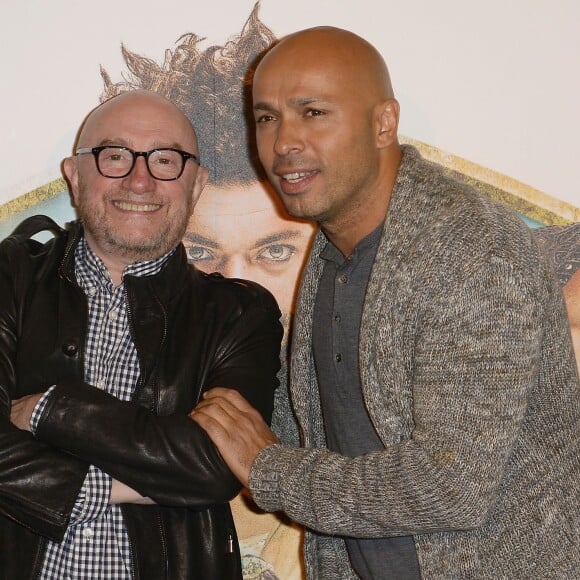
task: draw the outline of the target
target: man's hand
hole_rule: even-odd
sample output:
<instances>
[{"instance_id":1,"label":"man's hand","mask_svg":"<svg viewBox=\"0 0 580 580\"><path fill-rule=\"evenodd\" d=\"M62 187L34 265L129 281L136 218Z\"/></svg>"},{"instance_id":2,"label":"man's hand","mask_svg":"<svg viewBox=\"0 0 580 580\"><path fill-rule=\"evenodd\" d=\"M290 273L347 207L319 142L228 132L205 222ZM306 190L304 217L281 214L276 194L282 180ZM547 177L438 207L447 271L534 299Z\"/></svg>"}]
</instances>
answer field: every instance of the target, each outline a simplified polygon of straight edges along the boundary
<instances>
[{"instance_id":1,"label":"man's hand","mask_svg":"<svg viewBox=\"0 0 580 580\"><path fill-rule=\"evenodd\" d=\"M155 505L155 502L151 499L140 494L136 491L120 481L113 479L112 482L109 504L120 504L127 503L143 505Z\"/></svg>"},{"instance_id":2,"label":"man's hand","mask_svg":"<svg viewBox=\"0 0 580 580\"><path fill-rule=\"evenodd\" d=\"M40 393L32 395L28 395L13 401L12 404L10 419L13 424L18 428L22 430L30 431L30 423L33 411L41 397L42 397L44 393Z\"/></svg>"},{"instance_id":3,"label":"man's hand","mask_svg":"<svg viewBox=\"0 0 580 580\"><path fill-rule=\"evenodd\" d=\"M206 392L203 399L190 414L191 418L206 431L211 439L218 449L230 469L243 485L247 487L249 475L252 465L258 453L264 448L279 441L259 414L236 390L217 387Z\"/></svg>"}]
</instances>

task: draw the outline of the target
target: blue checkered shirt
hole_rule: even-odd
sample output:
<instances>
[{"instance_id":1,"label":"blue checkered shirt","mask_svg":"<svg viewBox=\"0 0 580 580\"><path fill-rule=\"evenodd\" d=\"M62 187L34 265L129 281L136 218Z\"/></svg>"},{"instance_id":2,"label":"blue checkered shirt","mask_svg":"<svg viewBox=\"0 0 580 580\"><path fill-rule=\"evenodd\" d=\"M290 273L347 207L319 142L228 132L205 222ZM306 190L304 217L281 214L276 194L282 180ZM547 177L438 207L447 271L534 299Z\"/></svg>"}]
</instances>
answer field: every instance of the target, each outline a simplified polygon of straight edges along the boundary
<instances>
[{"instance_id":1,"label":"blue checkered shirt","mask_svg":"<svg viewBox=\"0 0 580 580\"><path fill-rule=\"evenodd\" d=\"M109 505L112 477L91 465L71 515L70 524L62 543L48 541L40 580L130 580L133 576L130 543L119 505ZM114 287L105 265L90 249L83 238L75 250L75 273L77 281L87 297L89 313L84 376L85 381L125 401L131 400L140 375L138 356L130 334L126 306L124 284ZM122 275L146 276L158 273L169 258L170 253L158 259L129 265ZM52 390L51 388L38 403L31 420L31 427L33 434Z\"/></svg>"}]
</instances>

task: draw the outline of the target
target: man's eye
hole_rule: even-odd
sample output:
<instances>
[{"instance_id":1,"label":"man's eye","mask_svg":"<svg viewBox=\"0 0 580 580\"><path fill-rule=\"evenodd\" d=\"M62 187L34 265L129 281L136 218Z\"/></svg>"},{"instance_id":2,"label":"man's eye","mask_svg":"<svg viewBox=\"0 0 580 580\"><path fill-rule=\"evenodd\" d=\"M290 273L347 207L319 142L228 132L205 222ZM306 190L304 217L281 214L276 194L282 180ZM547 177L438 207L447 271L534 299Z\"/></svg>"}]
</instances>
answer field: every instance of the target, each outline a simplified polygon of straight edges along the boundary
<instances>
[{"instance_id":1,"label":"man's eye","mask_svg":"<svg viewBox=\"0 0 580 580\"><path fill-rule=\"evenodd\" d=\"M314 117L322 116L325 115L325 112L321 110L317 109L309 109L305 111L305 116Z\"/></svg>"},{"instance_id":2,"label":"man's eye","mask_svg":"<svg viewBox=\"0 0 580 580\"><path fill-rule=\"evenodd\" d=\"M114 162L123 161L124 157L120 154L116 153L109 153L104 155L103 156L103 161L108 162Z\"/></svg>"},{"instance_id":3,"label":"man's eye","mask_svg":"<svg viewBox=\"0 0 580 580\"><path fill-rule=\"evenodd\" d=\"M174 165L176 164L176 160L174 158L170 157L160 156L156 156L158 157L153 158L153 162L155 165L162 166L169 166Z\"/></svg>"},{"instance_id":4,"label":"man's eye","mask_svg":"<svg viewBox=\"0 0 580 580\"><path fill-rule=\"evenodd\" d=\"M186 248L187 254L190 260L195 262L213 259L214 257L212 253L206 248L202 246L197 246L193 245Z\"/></svg>"},{"instance_id":5,"label":"man's eye","mask_svg":"<svg viewBox=\"0 0 580 580\"><path fill-rule=\"evenodd\" d=\"M289 245L279 245L277 244L268 246L259 252L257 256L259 260L267 260L275 262L284 262L290 260L292 256L296 253L296 247Z\"/></svg>"},{"instance_id":6,"label":"man's eye","mask_svg":"<svg viewBox=\"0 0 580 580\"><path fill-rule=\"evenodd\" d=\"M275 120L275 116L268 114L264 114L262 115L256 116L255 121L257 123L264 123L269 122Z\"/></svg>"}]
</instances>

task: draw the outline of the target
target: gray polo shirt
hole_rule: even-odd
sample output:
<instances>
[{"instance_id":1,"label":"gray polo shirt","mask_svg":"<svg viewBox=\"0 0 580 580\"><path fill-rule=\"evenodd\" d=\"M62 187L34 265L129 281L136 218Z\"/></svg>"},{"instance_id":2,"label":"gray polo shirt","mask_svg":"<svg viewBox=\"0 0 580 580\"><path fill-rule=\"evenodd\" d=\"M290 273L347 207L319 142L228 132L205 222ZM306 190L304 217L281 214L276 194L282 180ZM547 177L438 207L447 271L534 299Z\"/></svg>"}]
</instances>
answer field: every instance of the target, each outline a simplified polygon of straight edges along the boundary
<instances>
[{"instance_id":1,"label":"gray polo shirt","mask_svg":"<svg viewBox=\"0 0 580 580\"><path fill-rule=\"evenodd\" d=\"M314 309L313 348L328 448L343 455L354 457L384 448L371 422L363 401L360 380L358 356L358 338L366 289L383 226L381 225L361 241L346 260L339 250L329 241L321 255L325 262ZM346 538L346 543L353 567L363 580L377 579L418 580L420 576L416 552L412 536L374 539Z\"/></svg>"}]
</instances>

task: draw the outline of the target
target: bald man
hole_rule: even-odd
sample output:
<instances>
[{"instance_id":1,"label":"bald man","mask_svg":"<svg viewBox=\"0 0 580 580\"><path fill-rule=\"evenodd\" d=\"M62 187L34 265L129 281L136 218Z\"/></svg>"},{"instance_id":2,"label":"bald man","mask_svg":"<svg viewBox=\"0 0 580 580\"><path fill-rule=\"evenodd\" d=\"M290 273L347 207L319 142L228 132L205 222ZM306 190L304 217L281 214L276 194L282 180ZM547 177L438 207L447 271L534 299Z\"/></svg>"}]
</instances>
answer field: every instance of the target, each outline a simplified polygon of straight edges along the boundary
<instances>
[{"instance_id":1,"label":"bald man","mask_svg":"<svg viewBox=\"0 0 580 580\"><path fill-rule=\"evenodd\" d=\"M572 578L580 568L578 427L580 420L578 379L561 290L527 227L514 213L445 175L441 168L422 159L415 149L397 143L399 111L383 59L369 43L348 31L318 27L288 36L267 53L256 70L252 90L259 156L269 178L291 216L316 220L320 226L301 284L292 340L290 397L301 435L301 448L282 444L251 406L237 394L218 389L208 392L191 417L211 435L227 462L262 509L283 512L306 526L305 559L310 579ZM284 439L286 417L281 417L274 430Z\"/></svg>"},{"instance_id":2,"label":"bald man","mask_svg":"<svg viewBox=\"0 0 580 580\"><path fill-rule=\"evenodd\" d=\"M188 265L182 237L207 178L207 170L200 165L195 131L183 113L166 99L141 90L113 98L91 112L80 131L75 153L62 164L80 220L63 230L43 215L24 221L0 248L0 579L178 579L241 578L240 554L229 503L241 487L204 431L187 417L206 389L217 386L236 389L269 420L272 411L282 333L279 310L272 296L257 284L205 274ZM46 244L31 240L31 236L47 228L56 236Z\"/></svg>"}]
</instances>

